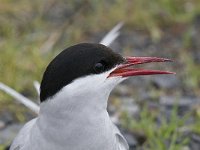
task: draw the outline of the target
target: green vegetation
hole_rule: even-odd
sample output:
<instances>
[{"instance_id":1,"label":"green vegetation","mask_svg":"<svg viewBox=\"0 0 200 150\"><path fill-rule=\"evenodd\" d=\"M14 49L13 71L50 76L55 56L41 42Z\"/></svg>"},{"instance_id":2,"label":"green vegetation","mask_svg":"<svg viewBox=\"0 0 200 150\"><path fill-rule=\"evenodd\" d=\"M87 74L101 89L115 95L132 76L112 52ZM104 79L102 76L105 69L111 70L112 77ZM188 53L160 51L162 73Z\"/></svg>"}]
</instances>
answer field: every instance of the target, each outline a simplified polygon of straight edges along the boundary
<instances>
[{"instance_id":1,"label":"green vegetation","mask_svg":"<svg viewBox=\"0 0 200 150\"><path fill-rule=\"evenodd\" d=\"M186 120L188 120L191 114L187 114L183 117L181 118L177 116L177 110L176 105L173 110L172 110L168 120L167 118L166 120L166 116L159 110L150 111L147 107L144 107L138 119L131 119L131 117L125 113L122 116L122 122L124 127L127 128L134 133L143 135L147 138L145 142L142 147L146 150L182 150L187 147L187 145L189 141L189 137L185 135L183 131L186 127L190 132L194 127L198 128L197 126L193 127L193 125L189 127L185 125Z\"/></svg>"},{"instance_id":2,"label":"green vegetation","mask_svg":"<svg viewBox=\"0 0 200 150\"><path fill-rule=\"evenodd\" d=\"M167 28L176 24L181 24L186 25L191 24L194 18L200 14L200 0L113 0L109 1L105 0L88 0L76 1L72 0L64 1L48 0L44 1L38 0L1 0L0 5L0 82L3 82L29 97L36 97L36 93L33 88L32 84L33 80L41 80L42 74L47 64L59 51L68 46L78 42L89 41L97 33L107 31L120 21L124 21L126 30L142 29L151 36L153 41L158 41L162 35L162 29ZM178 118L176 108L172 113L169 121L164 118L158 126L155 120L157 114L152 114L146 107L141 112L139 120L133 119L124 114L122 119L125 127L131 130L143 133L147 138L144 147L148 150L183 150L189 139L185 138L178 142L177 141L183 134L176 129L183 127L187 118L193 114L189 114L183 118ZM200 66L194 62L191 55L186 50L178 56L184 60L185 69L183 73L186 78L185 84L191 85L194 91L199 91L200 87ZM27 110L24 108L16 109L16 104L4 93L0 91L0 110L5 109L16 112L16 118L20 121L24 122L23 113ZM194 124L189 126L192 131L200 133L200 108L198 108ZM185 40L185 49L190 47L191 37L186 35ZM165 142L170 142L167 148ZM4 147L0 146L0 150Z\"/></svg>"},{"instance_id":3,"label":"green vegetation","mask_svg":"<svg viewBox=\"0 0 200 150\"><path fill-rule=\"evenodd\" d=\"M1 146L0 144L0 150L4 150L5 148L5 146Z\"/></svg>"}]
</instances>

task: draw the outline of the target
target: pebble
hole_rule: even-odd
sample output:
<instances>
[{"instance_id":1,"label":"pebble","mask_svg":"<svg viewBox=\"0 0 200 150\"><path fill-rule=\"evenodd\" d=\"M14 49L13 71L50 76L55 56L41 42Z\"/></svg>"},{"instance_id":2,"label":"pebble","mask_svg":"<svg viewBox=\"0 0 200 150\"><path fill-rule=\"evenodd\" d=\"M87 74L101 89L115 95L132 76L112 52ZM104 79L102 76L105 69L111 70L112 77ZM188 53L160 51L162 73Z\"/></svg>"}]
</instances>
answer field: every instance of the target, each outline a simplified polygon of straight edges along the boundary
<instances>
[{"instance_id":1,"label":"pebble","mask_svg":"<svg viewBox=\"0 0 200 150\"><path fill-rule=\"evenodd\" d=\"M4 122L0 120L0 129L1 131L4 127L5 129L5 123Z\"/></svg>"},{"instance_id":2,"label":"pebble","mask_svg":"<svg viewBox=\"0 0 200 150\"><path fill-rule=\"evenodd\" d=\"M169 89L173 89L179 87L180 83L179 78L178 80L177 76L170 76L170 77L166 75L167 76L152 76L151 80L154 85L159 88Z\"/></svg>"},{"instance_id":3,"label":"pebble","mask_svg":"<svg viewBox=\"0 0 200 150\"><path fill-rule=\"evenodd\" d=\"M172 106L176 105L184 107L184 106L188 107L187 106L195 105L198 101L197 99L193 98L182 98L184 97L180 98L169 96L162 96L160 99L160 104L163 105L168 106Z\"/></svg>"},{"instance_id":4,"label":"pebble","mask_svg":"<svg viewBox=\"0 0 200 150\"><path fill-rule=\"evenodd\" d=\"M177 106L177 113L179 116L183 116L188 112L192 110L193 106L194 106L198 103L199 103L198 99L194 98L189 98L189 97L187 98L183 97L179 98L171 96L162 96L160 99L160 105L162 106L163 110L164 113L170 116L172 109L174 109L175 106Z\"/></svg>"},{"instance_id":5,"label":"pebble","mask_svg":"<svg viewBox=\"0 0 200 150\"><path fill-rule=\"evenodd\" d=\"M121 85L116 86L114 90L113 89L113 94L123 96L121 97L130 96L132 92L130 87L126 85L122 84L119 84Z\"/></svg>"},{"instance_id":6,"label":"pebble","mask_svg":"<svg viewBox=\"0 0 200 150\"><path fill-rule=\"evenodd\" d=\"M138 143L134 136L129 133L122 133L125 138L127 141L129 145L130 150L136 150L136 148L138 144Z\"/></svg>"},{"instance_id":7,"label":"pebble","mask_svg":"<svg viewBox=\"0 0 200 150\"><path fill-rule=\"evenodd\" d=\"M6 125L7 125L11 124L14 120L12 113L8 111L4 111L0 113L0 121L1 121Z\"/></svg>"},{"instance_id":8,"label":"pebble","mask_svg":"<svg viewBox=\"0 0 200 150\"><path fill-rule=\"evenodd\" d=\"M121 111L125 111L132 116L133 116L138 113L139 113L139 106L135 103L133 99L128 97L124 97L122 100Z\"/></svg>"},{"instance_id":9,"label":"pebble","mask_svg":"<svg viewBox=\"0 0 200 150\"><path fill-rule=\"evenodd\" d=\"M194 134L191 135L191 139L189 145L189 146L191 150L200 150L200 135Z\"/></svg>"},{"instance_id":10,"label":"pebble","mask_svg":"<svg viewBox=\"0 0 200 150\"><path fill-rule=\"evenodd\" d=\"M1 144L3 145L7 143L10 143L12 141L19 131L23 126L23 124L13 124L8 126L2 130L0 130L0 146Z\"/></svg>"}]
</instances>

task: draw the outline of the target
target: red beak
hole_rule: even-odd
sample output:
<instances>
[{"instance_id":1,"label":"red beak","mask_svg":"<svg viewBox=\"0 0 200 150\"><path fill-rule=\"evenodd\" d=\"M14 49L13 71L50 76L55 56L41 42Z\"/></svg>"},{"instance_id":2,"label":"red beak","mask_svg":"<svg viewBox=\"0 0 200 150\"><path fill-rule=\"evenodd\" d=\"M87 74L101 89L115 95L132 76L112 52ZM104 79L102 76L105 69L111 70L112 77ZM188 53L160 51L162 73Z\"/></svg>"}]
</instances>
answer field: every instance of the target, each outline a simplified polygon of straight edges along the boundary
<instances>
[{"instance_id":1,"label":"red beak","mask_svg":"<svg viewBox=\"0 0 200 150\"><path fill-rule=\"evenodd\" d=\"M147 63L156 62L172 62L172 60L164 58L150 57L127 57L125 63L120 65L113 71L112 71L108 77L113 77L118 76L125 77L134 76L143 75L147 75L164 74L176 74L173 72L165 71L155 70L151 70L131 68L130 67L134 66L134 65Z\"/></svg>"}]
</instances>

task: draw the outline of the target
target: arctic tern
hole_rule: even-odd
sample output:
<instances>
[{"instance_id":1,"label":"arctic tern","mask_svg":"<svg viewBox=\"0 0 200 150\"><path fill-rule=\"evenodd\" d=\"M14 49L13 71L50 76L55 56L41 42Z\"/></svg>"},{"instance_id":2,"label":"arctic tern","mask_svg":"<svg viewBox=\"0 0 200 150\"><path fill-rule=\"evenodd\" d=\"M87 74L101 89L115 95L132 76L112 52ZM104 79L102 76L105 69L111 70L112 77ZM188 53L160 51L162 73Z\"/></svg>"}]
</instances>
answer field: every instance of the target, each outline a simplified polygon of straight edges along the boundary
<instances>
[{"instance_id":1,"label":"arctic tern","mask_svg":"<svg viewBox=\"0 0 200 150\"><path fill-rule=\"evenodd\" d=\"M167 62L172 60L163 58L151 57L122 57L121 55L114 52L109 48L101 44L87 43L82 43L70 47L64 50L53 59L47 67L42 79L40 90L40 100L41 102L38 117L26 123L12 143L10 150L128 150L129 147L125 139L118 129L112 122L107 111L107 104L110 93L117 84L132 76L162 74L174 74L173 72L133 68L135 65L153 62Z\"/></svg>"}]
</instances>

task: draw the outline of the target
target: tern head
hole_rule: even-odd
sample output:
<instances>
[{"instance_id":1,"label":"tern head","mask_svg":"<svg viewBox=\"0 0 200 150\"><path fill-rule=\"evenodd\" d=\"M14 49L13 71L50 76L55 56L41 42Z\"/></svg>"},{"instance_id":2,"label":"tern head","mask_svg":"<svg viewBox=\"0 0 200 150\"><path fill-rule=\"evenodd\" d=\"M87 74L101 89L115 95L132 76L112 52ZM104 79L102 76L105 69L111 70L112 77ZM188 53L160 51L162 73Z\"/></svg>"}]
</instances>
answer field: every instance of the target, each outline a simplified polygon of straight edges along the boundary
<instances>
[{"instance_id":1,"label":"tern head","mask_svg":"<svg viewBox=\"0 0 200 150\"><path fill-rule=\"evenodd\" d=\"M70 47L64 50L51 61L44 73L43 78L41 84L41 91L40 98L41 102L45 102L49 100L52 100L60 94L58 93L66 93L60 97L64 98L64 95L67 95L66 100L68 102L70 97L76 99L76 97L81 96L83 97L92 95L93 97L101 95L108 97L113 88L119 83L129 77L134 76L142 75L165 74L174 74L173 72L154 70L139 69L134 68L135 65L140 64L154 62L163 62L170 61L169 59L152 57L122 57L121 55L114 52L109 48L100 44L82 43Z\"/></svg>"}]
</instances>

